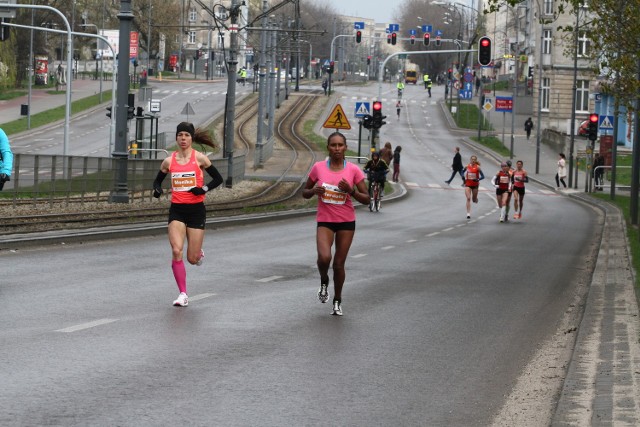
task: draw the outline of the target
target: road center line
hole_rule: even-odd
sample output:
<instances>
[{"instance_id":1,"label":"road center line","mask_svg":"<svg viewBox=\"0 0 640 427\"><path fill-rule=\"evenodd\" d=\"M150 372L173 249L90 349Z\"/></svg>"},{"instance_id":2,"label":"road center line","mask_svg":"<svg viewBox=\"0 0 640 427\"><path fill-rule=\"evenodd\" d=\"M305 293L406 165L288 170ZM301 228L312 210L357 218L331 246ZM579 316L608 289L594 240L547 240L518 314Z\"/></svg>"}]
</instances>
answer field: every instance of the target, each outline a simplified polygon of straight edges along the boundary
<instances>
[{"instance_id":1,"label":"road center line","mask_svg":"<svg viewBox=\"0 0 640 427\"><path fill-rule=\"evenodd\" d=\"M199 294L194 296L190 296L189 299L191 302L196 301L217 295L214 293L202 293L204 294Z\"/></svg>"},{"instance_id":2,"label":"road center line","mask_svg":"<svg viewBox=\"0 0 640 427\"><path fill-rule=\"evenodd\" d=\"M274 281L278 279L283 278L283 276L269 276L271 277L266 277L255 281L265 283L269 282Z\"/></svg>"}]
</instances>

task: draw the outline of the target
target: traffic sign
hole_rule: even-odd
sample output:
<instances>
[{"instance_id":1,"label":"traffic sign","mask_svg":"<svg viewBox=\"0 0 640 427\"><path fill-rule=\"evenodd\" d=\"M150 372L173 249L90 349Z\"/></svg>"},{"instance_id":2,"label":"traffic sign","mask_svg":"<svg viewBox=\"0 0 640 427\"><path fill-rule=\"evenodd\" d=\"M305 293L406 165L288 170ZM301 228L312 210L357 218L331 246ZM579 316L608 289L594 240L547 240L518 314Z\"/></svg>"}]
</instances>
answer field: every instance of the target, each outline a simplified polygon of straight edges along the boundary
<instances>
[{"instance_id":1,"label":"traffic sign","mask_svg":"<svg viewBox=\"0 0 640 427\"><path fill-rule=\"evenodd\" d=\"M493 104L492 102L493 100L494 99L485 97L485 101L483 105L483 109L488 112L492 110L493 108Z\"/></svg>"},{"instance_id":2,"label":"traffic sign","mask_svg":"<svg viewBox=\"0 0 640 427\"><path fill-rule=\"evenodd\" d=\"M471 82L473 81L473 77L472 73L466 72L465 73L463 77L463 78L465 82Z\"/></svg>"},{"instance_id":3,"label":"traffic sign","mask_svg":"<svg viewBox=\"0 0 640 427\"><path fill-rule=\"evenodd\" d=\"M16 8L1 8L0 11L0 18L4 18L15 19L16 17ZM0 3L5 4L17 4L17 0L0 0Z\"/></svg>"},{"instance_id":4,"label":"traffic sign","mask_svg":"<svg viewBox=\"0 0 640 427\"><path fill-rule=\"evenodd\" d=\"M601 115L600 117L599 115L599 126L600 130L613 130L614 126L613 127L614 116Z\"/></svg>"},{"instance_id":5,"label":"traffic sign","mask_svg":"<svg viewBox=\"0 0 640 427\"><path fill-rule=\"evenodd\" d=\"M437 31L435 33L437 37L441 37L443 35L443 31L439 30L435 30Z\"/></svg>"},{"instance_id":6,"label":"traffic sign","mask_svg":"<svg viewBox=\"0 0 640 427\"><path fill-rule=\"evenodd\" d=\"M349 122L340 104L336 104L336 105L326 120L323 125L324 128L335 129L342 129L347 130L351 129Z\"/></svg>"},{"instance_id":7,"label":"traffic sign","mask_svg":"<svg viewBox=\"0 0 640 427\"><path fill-rule=\"evenodd\" d=\"M369 102L356 102L355 107L355 117L363 117L366 115L371 115L370 104Z\"/></svg>"},{"instance_id":8,"label":"traffic sign","mask_svg":"<svg viewBox=\"0 0 640 427\"><path fill-rule=\"evenodd\" d=\"M513 98L511 97L506 97L498 96L496 97L495 108L496 112L512 112L513 108Z\"/></svg>"},{"instance_id":9,"label":"traffic sign","mask_svg":"<svg viewBox=\"0 0 640 427\"><path fill-rule=\"evenodd\" d=\"M391 32L395 32L399 31L399 24L389 24L389 29Z\"/></svg>"},{"instance_id":10,"label":"traffic sign","mask_svg":"<svg viewBox=\"0 0 640 427\"><path fill-rule=\"evenodd\" d=\"M358 30L359 29L361 30L365 28L365 23L363 22L354 22L354 29Z\"/></svg>"},{"instance_id":11,"label":"traffic sign","mask_svg":"<svg viewBox=\"0 0 640 427\"><path fill-rule=\"evenodd\" d=\"M415 29L411 29L410 31L409 29L409 34L412 35L414 35L414 37L417 33Z\"/></svg>"}]
</instances>

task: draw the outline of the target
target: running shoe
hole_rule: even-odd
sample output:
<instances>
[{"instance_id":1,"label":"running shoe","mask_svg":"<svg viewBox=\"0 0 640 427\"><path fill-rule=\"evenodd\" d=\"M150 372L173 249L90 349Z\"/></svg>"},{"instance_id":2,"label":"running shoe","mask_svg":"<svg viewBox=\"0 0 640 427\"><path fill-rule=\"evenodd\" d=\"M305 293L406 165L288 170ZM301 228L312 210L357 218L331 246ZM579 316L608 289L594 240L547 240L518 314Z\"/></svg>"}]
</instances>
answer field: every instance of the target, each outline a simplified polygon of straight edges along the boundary
<instances>
[{"instance_id":1,"label":"running shoe","mask_svg":"<svg viewBox=\"0 0 640 427\"><path fill-rule=\"evenodd\" d=\"M504 217L501 216L499 219L499 222L502 223L504 222Z\"/></svg>"},{"instance_id":2,"label":"running shoe","mask_svg":"<svg viewBox=\"0 0 640 427\"><path fill-rule=\"evenodd\" d=\"M520 214L519 213L515 213L513 217L514 219L518 219L520 218Z\"/></svg>"},{"instance_id":3,"label":"running shoe","mask_svg":"<svg viewBox=\"0 0 640 427\"><path fill-rule=\"evenodd\" d=\"M327 302L329 297L328 290L328 284L321 284L318 293L318 298L321 303L325 303Z\"/></svg>"},{"instance_id":4,"label":"running shoe","mask_svg":"<svg viewBox=\"0 0 640 427\"><path fill-rule=\"evenodd\" d=\"M331 314L333 315L342 316L343 314L340 301L334 301L333 304L333 310Z\"/></svg>"},{"instance_id":5,"label":"running shoe","mask_svg":"<svg viewBox=\"0 0 640 427\"><path fill-rule=\"evenodd\" d=\"M471 215L468 213L467 212L466 218L469 219L471 218Z\"/></svg>"},{"instance_id":6,"label":"running shoe","mask_svg":"<svg viewBox=\"0 0 640 427\"><path fill-rule=\"evenodd\" d=\"M203 262L203 260L205 256L204 252L201 248L200 255L199 259L196 261L195 265L197 266L201 266Z\"/></svg>"},{"instance_id":7,"label":"running shoe","mask_svg":"<svg viewBox=\"0 0 640 427\"><path fill-rule=\"evenodd\" d=\"M188 297L186 293L180 293L178 297L173 303L174 306L179 306L184 307L188 306Z\"/></svg>"}]
</instances>

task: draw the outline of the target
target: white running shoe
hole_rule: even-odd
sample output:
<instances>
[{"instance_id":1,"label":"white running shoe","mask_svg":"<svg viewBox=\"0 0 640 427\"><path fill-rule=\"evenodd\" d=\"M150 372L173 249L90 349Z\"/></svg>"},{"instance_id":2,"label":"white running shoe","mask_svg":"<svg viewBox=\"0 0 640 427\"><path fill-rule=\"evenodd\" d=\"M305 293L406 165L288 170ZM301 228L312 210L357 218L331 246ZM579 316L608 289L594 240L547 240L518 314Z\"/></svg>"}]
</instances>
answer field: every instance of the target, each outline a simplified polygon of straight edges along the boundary
<instances>
[{"instance_id":1,"label":"white running shoe","mask_svg":"<svg viewBox=\"0 0 640 427\"><path fill-rule=\"evenodd\" d=\"M471 215L468 213L467 212L466 218L469 219L471 218Z\"/></svg>"},{"instance_id":2,"label":"white running shoe","mask_svg":"<svg viewBox=\"0 0 640 427\"><path fill-rule=\"evenodd\" d=\"M186 293L180 293L177 299L173 302L173 306L179 306L184 307L188 306L188 297Z\"/></svg>"},{"instance_id":3,"label":"white running shoe","mask_svg":"<svg viewBox=\"0 0 640 427\"><path fill-rule=\"evenodd\" d=\"M201 248L200 255L200 257L199 258L195 264L197 266L201 266L203 262L203 260L205 256L204 252Z\"/></svg>"},{"instance_id":4,"label":"white running shoe","mask_svg":"<svg viewBox=\"0 0 640 427\"><path fill-rule=\"evenodd\" d=\"M333 310L331 314L333 315L342 316L343 314L340 301L334 301L333 304Z\"/></svg>"},{"instance_id":5,"label":"white running shoe","mask_svg":"<svg viewBox=\"0 0 640 427\"><path fill-rule=\"evenodd\" d=\"M318 298L321 303L325 303L327 302L329 297L328 290L328 284L321 284L318 293Z\"/></svg>"}]
</instances>

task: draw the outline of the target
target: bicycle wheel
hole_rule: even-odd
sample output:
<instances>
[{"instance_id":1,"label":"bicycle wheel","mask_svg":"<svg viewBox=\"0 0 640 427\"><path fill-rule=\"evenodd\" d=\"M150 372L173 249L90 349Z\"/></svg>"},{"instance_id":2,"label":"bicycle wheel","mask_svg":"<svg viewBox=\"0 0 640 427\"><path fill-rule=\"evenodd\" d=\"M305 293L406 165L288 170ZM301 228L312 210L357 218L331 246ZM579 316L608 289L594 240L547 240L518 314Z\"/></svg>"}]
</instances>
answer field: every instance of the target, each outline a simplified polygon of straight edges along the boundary
<instances>
[{"instance_id":1,"label":"bicycle wheel","mask_svg":"<svg viewBox=\"0 0 640 427\"><path fill-rule=\"evenodd\" d=\"M376 181L374 188L373 202L374 206L373 207L376 212L379 211L380 206L379 191L379 185Z\"/></svg>"}]
</instances>

